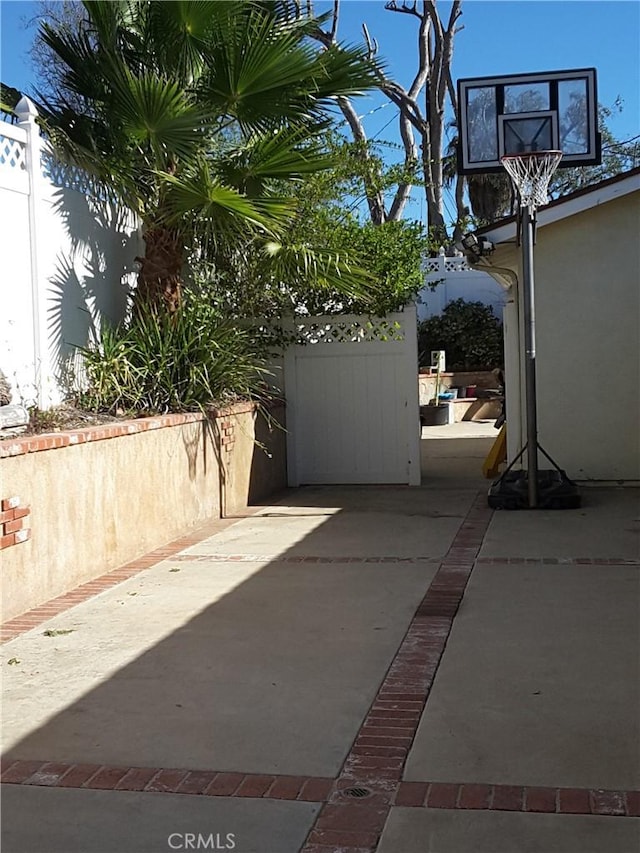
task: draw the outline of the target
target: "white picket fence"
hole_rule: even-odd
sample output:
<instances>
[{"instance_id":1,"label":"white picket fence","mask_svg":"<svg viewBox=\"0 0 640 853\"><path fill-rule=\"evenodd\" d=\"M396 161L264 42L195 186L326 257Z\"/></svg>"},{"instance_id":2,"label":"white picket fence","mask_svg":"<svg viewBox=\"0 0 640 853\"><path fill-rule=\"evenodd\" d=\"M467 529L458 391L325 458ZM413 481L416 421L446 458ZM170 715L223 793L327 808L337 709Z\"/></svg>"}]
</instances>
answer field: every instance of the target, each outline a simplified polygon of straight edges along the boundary
<instances>
[{"instance_id":1,"label":"white picket fence","mask_svg":"<svg viewBox=\"0 0 640 853\"><path fill-rule=\"evenodd\" d=\"M77 346L84 346L104 318L117 321L125 312L128 290L135 277L134 259L141 251L141 234L132 215L97 195L81 171L64 167L55 160L40 133L35 106L25 96L16 107L17 123L0 122L0 232L3 246L2 309L0 313L0 367L12 385L13 402L45 408L60 401L64 394L67 361Z\"/></svg>"}]
</instances>

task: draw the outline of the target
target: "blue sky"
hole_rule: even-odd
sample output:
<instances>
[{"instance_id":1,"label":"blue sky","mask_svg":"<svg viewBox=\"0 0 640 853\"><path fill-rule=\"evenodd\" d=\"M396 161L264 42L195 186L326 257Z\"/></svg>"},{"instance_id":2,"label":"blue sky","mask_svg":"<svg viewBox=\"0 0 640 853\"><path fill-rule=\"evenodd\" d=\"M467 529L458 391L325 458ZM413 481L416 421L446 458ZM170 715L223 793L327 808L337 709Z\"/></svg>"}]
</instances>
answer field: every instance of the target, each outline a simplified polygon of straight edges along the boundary
<instances>
[{"instance_id":1,"label":"blue sky","mask_svg":"<svg viewBox=\"0 0 640 853\"><path fill-rule=\"evenodd\" d=\"M622 113L611 118L611 129L620 140L640 133L640 2L636 0L563 0L559 2L552 0L464 0L459 24L465 27L456 35L453 64L453 79L470 77L590 67L597 67L599 102L610 107L619 96L624 101ZM359 40L361 22L366 22L372 37L378 40L381 55L387 60L389 73L405 85L409 83L415 67L415 36L418 20L407 15L385 11L383 0L343 0L339 34L347 41ZM450 2L440 2L441 15L445 21L450 7Z\"/></svg>"},{"instance_id":2,"label":"blue sky","mask_svg":"<svg viewBox=\"0 0 640 853\"><path fill-rule=\"evenodd\" d=\"M465 28L455 37L454 78L596 66L598 73L599 101L610 106L619 95L624 101L623 113L612 120L612 128L618 137L636 135L640 126L640 0L468 0L464 0L460 23ZM417 21L411 16L385 11L384 0L343 0L339 35L346 41L359 41L361 23L365 21L380 47L380 54L387 59L389 70L400 82L408 83L415 67L415 32ZM35 27L25 28L24 22L35 17L38 4L24 0L0 0L0 24L2 31L0 64L3 82L27 91L35 78L27 55ZM443 18L450 8L450 2L439 2ZM327 3L320 0L316 8L326 7Z\"/></svg>"},{"instance_id":3,"label":"blue sky","mask_svg":"<svg viewBox=\"0 0 640 853\"><path fill-rule=\"evenodd\" d=\"M640 0L464 0L460 23L464 28L456 35L453 68L454 78L578 68L595 66L598 73L598 99L604 106L612 106L618 97L623 101L623 111L612 116L608 126L620 141L635 136L640 132ZM417 20L411 16L385 11L384 0L343 0L339 36L346 42L360 42L362 22L366 22L372 36L378 40L380 55L386 59L389 73L405 85L409 82L415 70L415 35ZM0 0L1 51L0 58L1 77L4 82L28 93L35 78L27 53L35 30L24 25L36 15L37 3L20 0ZM361 114L371 113L365 122L370 136L385 139L395 139L394 112L382 96L373 96L359 103ZM443 19L448 14L450 3L441 0L439 6ZM329 7L327 0L317 0L317 10Z\"/></svg>"}]
</instances>

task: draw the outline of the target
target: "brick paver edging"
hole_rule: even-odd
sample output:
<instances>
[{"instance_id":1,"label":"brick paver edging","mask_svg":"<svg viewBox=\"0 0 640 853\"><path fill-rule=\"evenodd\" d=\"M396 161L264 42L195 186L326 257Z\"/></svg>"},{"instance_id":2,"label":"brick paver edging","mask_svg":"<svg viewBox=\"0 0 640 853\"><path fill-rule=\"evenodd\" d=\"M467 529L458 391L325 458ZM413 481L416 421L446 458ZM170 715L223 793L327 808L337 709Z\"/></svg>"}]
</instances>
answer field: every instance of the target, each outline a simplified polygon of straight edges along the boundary
<instances>
[{"instance_id":1,"label":"brick paver edging","mask_svg":"<svg viewBox=\"0 0 640 853\"><path fill-rule=\"evenodd\" d=\"M153 793L171 793L212 796L279 799L312 802L322 802L327 799L336 781L330 778L258 774L165 768L131 767L4 759L1 771L1 782L6 784L99 790L111 790Z\"/></svg>"},{"instance_id":2,"label":"brick paver edging","mask_svg":"<svg viewBox=\"0 0 640 853\"><path fill-rule=\"evenodd\" d=\"M503 557L481 557L476 560L476 564L489 565L531 565L616 565L640 565L640 558L609 557L593 558L576 557L554 558L547 557L543 558Z\"/></svg>"},{"instance_id":3,"label":"brick paver edging","mask_svg":"<svg viewBox=\"0 0 640 853\"><path fill-rule=\"evenodd\" d=\"M424 782L414 782L402 781L397 789L394 806L421 807L470 810L474 809L567 814L623 816L640 817L640 791L620 791L579 788L561 788L460 783Z\"/></svg>"},{"instance_id":4,"label":"brick paver edging","mask_svg":"<svg viewBox=\"0 0 640 853\"><path fill-rule=\"evenodd\" d=\"M0 458L23 455L29 453L78 445L85 443L140 433L163 428L204 421L206 417L200 413L175 413L164 415L109 423L53 433L45 433L0 441Z\"/></svg>"},{"instance_id":5,"label":"brick paver edging","mask_svg":"<svg viewBox=\"0 0 640 853\"><path fill-rule=\"evenodd\" d=\"M234 524L240 519L235 517L226 519L213 519L189 533L116 569L84 583L77 587L3 623L0 627L0 642L7 642L28 631L38 627L50 619L90 599L96 595L142 572L163 561L174 557L185 548L190 547ZM252 515L260 511L261 507L257 506L245 509L246 515Z\"/></svg>"},{"instance_id":6,"label":"brick paver edging","mask_svg":"<svg viewBox=\"0 0 640 853\"><path fill-rule=\"evenodd\" d=\"M3 759L0 771L2 783L32 786L181 794L228 797L272 799L327 803L343 799L348 788L340 787L340 780L331 778L261 774L245 774L237 772L140 767L129 767ZM391 805L403 807L421 807L470 810L482 809L507 811L614 816L640 816L640 791L618 791L576 788L546 788L526 786L486 785L482 784L402 781L396 785ZM370 813L371 801L368 797L359 803L351 804L361 819Z\"/></svg>"},{"instance_id":7,"label":"brick paver edging","mask_svg":"<svg viewBox=\"0 0 640 853\"><path fill-rule=\"evenodd\" d=\"M301 853L334 853L338 849L343 853L373 853L377 848L382 830L394 801L408 755L458 608L492 514L483 495L478 493L415 614L347 756L328 802L321 809L309 833Z\"/></svg>"},{"instance_id":8,"label":"brick paver edging","mask_svg":"<svg viewBox=\"0 0 640 853\"><path fill-rule=\"evenodd\" d=\"M309 555L301 556L246 554L186 554L175 556L175 562L259 562L300 563L325 564L348 563L361 564L400 563L413 565L418 564L438 564L442 563L442 557L436 557L364 556L323 556Z\"/></svg>"},{"instance_id":9,"label":"brick paver edging","mask_svg":"<svg viewBox=\"0 0 640 853\"><path fill-rule=\"evenodd\" d=\"M289 776L208 770L191 770L157 767L118 767L96 764L68 764L60 762L4 759L0 771L2 783L10 785L33 785L52 788L78 788L107 791L137 791L156 794L191 794L209 797L229 797L323 803L335 802L349 792L349 788L340 787L340 780L314 776ZM590 788L544 788L522 785L485 785L472 783L426 782L401 782L395 786L395 796L391 797L391 805L415 808L450 809L505 811L640 817L640 791L612 791ZM368 798L350 804L361 818L370 812L372 802Z\"/></svg>"}]
</instances>

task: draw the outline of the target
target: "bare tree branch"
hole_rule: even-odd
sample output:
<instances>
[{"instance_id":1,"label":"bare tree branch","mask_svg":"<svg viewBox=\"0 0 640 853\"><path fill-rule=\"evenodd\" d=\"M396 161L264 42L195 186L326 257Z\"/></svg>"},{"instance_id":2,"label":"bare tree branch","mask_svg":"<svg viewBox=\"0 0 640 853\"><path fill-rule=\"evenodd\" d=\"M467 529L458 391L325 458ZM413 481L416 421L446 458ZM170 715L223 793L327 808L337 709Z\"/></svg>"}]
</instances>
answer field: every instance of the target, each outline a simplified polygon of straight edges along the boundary
<instances>
[{"instance_id":1,"label":"bare tree branch","mask_svg":"<svg viewBox=\"0 0 640 853\"><path fill-rule=\"evenodd\" d=\"M332 22L330 34L331 41L334 42L336 38L339 19L340 5L340 0L334 0L334 5L333 9Z\"/></svg>"},{"instance_id":2,"label":"bare tree branch","mask_svg":"<svg viewBox=\"0 0 640 853\"><path fill-rule=\"evenodd\" d=\"M420 14L417 10L417 5L415 1L410 5L404 1L401 6L398 6L395 0L389 0L391 1L385 4L385 10L409 14L421 18Z\"/></svg>"},{"instance_id":3,"label":"bare tree branch","mask_svg":"<svg viewBox=\"0 0 640 853\"><path fill-rule=\"evenodd\" d=\"M405 176L411 175L420 161L423 174L429 227L440 242L447 242L443 197L443 154L446 104L450 101L457 120L457 107L455 90L451 76L451 66L455 34L459 29L457 22L461 14L461 0L453 0L445 26L438 12L436 0L391 0L384 5L386 10L418 19L417 44L417 69L409 88L405 89L398 81L381 73L379 89L399 110L399 130L405 154ZM394 220L401 217L413 186L408 177L400 182L387 214L381 217L384 207L382 194L375 186L370 172L368 182L365 177L365 189L372 221ZM372 160L366 148L366 136L362 121L348 99L340 99L339 105L348 123L355 141L362 143L362 157L372 165ZM330 27L314 36L326 47L336 43L340 0L334 0ZM463 195L463 183L460 179L456 184L457 219L462 221L466 212ZM370 57L377 53L379 46L363 23L363 35Z\"/></svg>"},{"instance_id":4,"label":"bare tree branch","mask_svg":"<svg viewBox=\"0 0 640 853\"><path fill-rule=\"evenodd\" d=\"M431 22L429 18L421 16L418 37L418 69L413 82L409 89L407 94L411 99L415 100L423 88L428 78L430 69L429 56L429 42Z\"/></svg>"},{"instance_id":5,"label":"bare tree branch","mask_svg":"<svg viewBox=\"0 0 640 853\"><path fill-rule=\"evenodd\" d=\"M372 163L366 144L367 139L362 122L355 109L347 97L338 98L338 104L349 125L355 142L360 143L359 156L368 167ZM363 179L365 187L366 198L369 209L371 221L375 224L383 224L386 220L386 216L383 193L375 187L369 168L366 168Z\"/></svg>"},{"instance_id":6,"label":"bare tree branch","mask_svg":"<svg viewBox=\"0 0 640 853\"><path fill-rule=\"evenodd\" d=\"M418 162L418 147L416 143L412 125L405 113L401 112L399 119L399 126L405 152L405 161L404 165L405 175L413 174ZM399 220L410 197L413 185L409 180L405 179L399 183L387 218L392 221Z\"/></svg>"},{"instance_id":7,"label":"bare tree branch","mask_svg":"<svg viewBox=\"0 0 640 853\"><path fill-rule=\"evenodd\" d=\"M368 142L364 126L353 105L347 97L339 97L338 105L350 128L354 140L358 145L358 155L364 167L363 172L363 179L365 194L371 220L375 225L383 224L387 218L383 193L377 186L373 176L375 168L368 146ZM313 37L327 49L336 43L340 9L340 0L334 0L331 22L329 31L324 31L319 28L313 33ZM369 56L373 57L377 52L377 45L370 37L365 25L362 26ZM311 13L313 13L312 0L307 0L311 5Z\"/></svg>"},{"instance_id":8,"label":"bare tree branch","mask_svg":"<svg viewBox=\"0 0 640 853\"><path fill-rule=\"evenodd\" d=\"M366 23L363 23L362 26L363 35L367 46L368 54L370 58L377 55L379 48L378 44L376 40L371 38Z\"/></svg>"}]
</instances>

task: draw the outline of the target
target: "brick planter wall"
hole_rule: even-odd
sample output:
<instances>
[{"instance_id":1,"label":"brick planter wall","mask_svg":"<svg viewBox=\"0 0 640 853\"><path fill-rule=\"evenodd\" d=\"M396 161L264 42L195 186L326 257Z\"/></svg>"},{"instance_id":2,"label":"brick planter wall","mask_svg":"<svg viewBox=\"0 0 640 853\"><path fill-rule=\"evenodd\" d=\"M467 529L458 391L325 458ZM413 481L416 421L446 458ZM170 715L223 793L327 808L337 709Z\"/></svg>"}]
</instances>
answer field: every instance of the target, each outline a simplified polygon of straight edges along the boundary
<instances>
[{"instance_id":1,"label":"brick planter wall","mask_svg":"<svg viewBox=\"0 0 640 853\"><path fill-rule=\"evenodd\" d=\"M477 372L445 372L440 375L440 389L441 393L452 387L465 388L473 384L479 389L496 389L500 386L497 379L491 371L479 371ZM436 374L430 374L426 369L419 372L419 396L421 405L427 405L435 395L436 381Z\"/></svg>"},{"instance_id":2,"label":"brick planter wall","mask_svg":"<svg viewBox=\"0 0 640 853\"><path fill-rule=\"evenodd\" d=\"M224 410L212 410L208 420L198 414L175 414L56 433L0 441L0 509L3 600L1 617L4 621L163 545L202 523L234 512L286 486L285 433L280 429L271 429L251 404L240 404ZM282 423L285 419L283 406L273 409L272 416ZM256 445L256 440L267 448L269 456Z\"/></svg>"}]
</instances>

